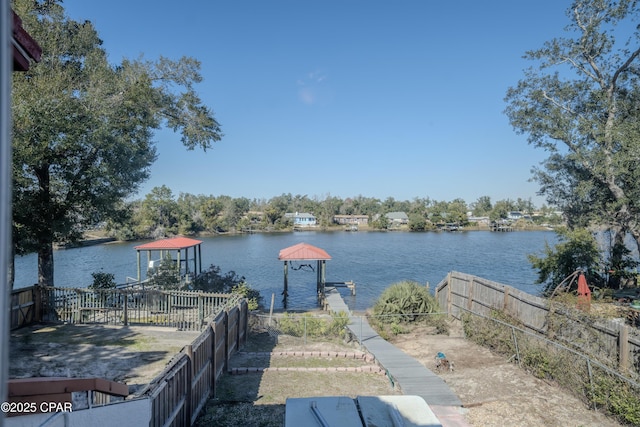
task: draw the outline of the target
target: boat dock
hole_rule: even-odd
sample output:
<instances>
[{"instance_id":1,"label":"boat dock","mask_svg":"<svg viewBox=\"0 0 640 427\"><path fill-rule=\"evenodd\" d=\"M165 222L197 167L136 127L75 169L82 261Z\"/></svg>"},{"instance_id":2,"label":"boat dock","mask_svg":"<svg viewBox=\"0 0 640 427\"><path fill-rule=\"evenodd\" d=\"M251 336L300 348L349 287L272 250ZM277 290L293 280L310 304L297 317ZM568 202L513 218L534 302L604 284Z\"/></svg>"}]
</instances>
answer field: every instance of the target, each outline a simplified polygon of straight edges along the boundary
<instances>
[{"instance_id":1,"label":"boat dock","mask_svg":"<svg viewBox=\"0 0 640 427\"><path fill-rule=\"evenodd\" d=\"M376 333L363 316L354 317L336 289L327 287L326 292L326 302L328 310L332 312L344 312L348 313L350 320L348 327L353 336L357 338L363 347L375 357L376 361L386 372L391 382L406 395L416 395L422 397L441 421L443 426L456 427L469 426L462 414L462 403L458 397L441 378L428 369L420 362L385 340Z\"/></svg>"}]
</instances>

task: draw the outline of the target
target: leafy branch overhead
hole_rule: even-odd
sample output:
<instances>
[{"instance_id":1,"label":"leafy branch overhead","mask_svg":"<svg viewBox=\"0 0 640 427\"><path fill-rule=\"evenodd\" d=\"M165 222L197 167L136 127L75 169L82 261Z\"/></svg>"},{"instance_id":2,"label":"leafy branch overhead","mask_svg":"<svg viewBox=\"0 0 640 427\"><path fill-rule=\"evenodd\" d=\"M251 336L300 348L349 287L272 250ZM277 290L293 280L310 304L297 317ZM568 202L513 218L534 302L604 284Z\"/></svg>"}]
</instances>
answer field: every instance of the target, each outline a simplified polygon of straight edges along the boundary
<instances>
[{"instance_id":1,"label":"leafy branch overhead","mask_svg":"<svg viewBox=\"0 0 640 427\"><path fill-rule=\"evenodd\" d=\"M637 25L639 7L637 1L623 0L607 2L599 0L574 0L567 13L570 22L566 29L566 37L555 38L545 43L542 48L526 52L525 58L534 64L524 72L524 78L508 90L505 100L507 104L506 113L513 127L520 133L526 135L529 143L548 152L549 156L540 167L534 168L534 179L541 185L540 194L546 196L548 202L563 211L571 228L592 227L611 230L616 245L623 245L625 235L631 235L640 249L640 176L636 166L640 158L640 111L637 106L640 99L639 71L640 35Z\"/></svg>"},{"instance_id":2,"label":"leafy branch overhead","mask_svg":"<svg viewBox=\"0 0 640 427\"><path fill-rule=\"evenodd\" d=\"M133 194L149 176L149 168L156 158L154 131L166 126L181 134L181 142L189 150L200 148L205 151L222 138L220 126L209 107L202 102L194 87L201 82L200 64L196 59L184 57L176 61L161 57L157 61L127 60L116 66L110 64L97 32L90 21L78 22L66 17L61 1L36 2L25 0L15 0L11 5L23 21L23 25L43 48L42 62L33 65L27 73L13 74L13 169L14 247L17 254L37 252L39 257L39 283L53 285L52 243L77 239L85 226L119 216L123 199Z\"/></svg>"}]
</instances>

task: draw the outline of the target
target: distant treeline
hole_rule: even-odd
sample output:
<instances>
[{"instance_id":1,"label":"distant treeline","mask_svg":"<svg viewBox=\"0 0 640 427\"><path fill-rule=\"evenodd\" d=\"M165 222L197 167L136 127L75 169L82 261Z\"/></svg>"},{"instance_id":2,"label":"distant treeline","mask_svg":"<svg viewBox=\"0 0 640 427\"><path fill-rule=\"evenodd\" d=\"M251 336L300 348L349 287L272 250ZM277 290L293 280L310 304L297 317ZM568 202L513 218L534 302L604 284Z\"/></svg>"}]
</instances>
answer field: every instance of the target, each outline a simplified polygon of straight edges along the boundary
<instances>
[{"instance_id":1,"label":"distant treeline","mask_svg":"<svg viewBox=\"0 0 640 427\"><path fill-rule=\"evenodd\" d=\"M538 208L528 199L500 200L493 203L488 195L468 204L460 198L449 201L438 201L427 198L400 201L388 196L385 200L360 195L344 199L327 195L324 199L315 196L284 194L268 199L250 199L243 197L193 195L182 193L176 197L167 186L154 187L143 200L137 200L123 205L118 218L103 225L111 236L124 240L143 238L158 238L174 235L195 235L201 233L215 233L248 230L285 230L293 225L290 218L285 217L285 213L313 213L320 228L334 226L334 215L367 215L369 226L375 228L385 228L384 214L391 212L405 212L409 219L408 228L415 231L427 229L433 224L446 223L468 224L468 211L475 217L487 217L493 220L507 219L510 212L516 211L535 220L549 222L554 210L545 206Z\"/></svg>"}]
</instances>

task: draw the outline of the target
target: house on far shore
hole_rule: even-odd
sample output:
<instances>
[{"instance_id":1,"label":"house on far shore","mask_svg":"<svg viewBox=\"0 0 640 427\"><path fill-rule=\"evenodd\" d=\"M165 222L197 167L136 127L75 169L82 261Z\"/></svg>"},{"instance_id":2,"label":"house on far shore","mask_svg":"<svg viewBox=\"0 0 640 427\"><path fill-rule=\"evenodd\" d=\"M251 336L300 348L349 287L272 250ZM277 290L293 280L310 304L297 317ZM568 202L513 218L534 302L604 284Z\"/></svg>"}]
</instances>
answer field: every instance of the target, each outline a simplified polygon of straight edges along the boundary
<instances>
[{"instance_id":1,"label":"house on far shore","mask_svg":"<svg viewBox=\"0 0 640 427\"><path fill-rule=\"evenodd\" d=\"M385 216L389 221L392 225L401 225L408 224L409 220L408 215L404 212L390 212L385 214Z\"/></svg>"},{"instance_id":2,"label":"house on far shore","mask_svg":"<svg viewBox=\"0 0 640 427\"><path fill-rule=\"evenodd\" d=\"M285 218L293 220L293 226L304 227L317 226L317 219L313 214L309 213L301 213L295 212L297 213L285 213Z\"/></svg>"},{"instance_id":3,"label":"house on far shore","mask_svg":"<svg viewBox=\"0 0 640 427\"><path fill-rule=\"evenodd\" d=\"M470 223L475 223L479 225L485 226L489 226L491 223L490 217L486 216L474 216L469 213L468 212L467 219Z\"/></svg>"},{"instance_id":4,"label":"house on far shore","mask_svg":"<svg viewBox=\"0 0 640 427\"><path fill-rule=\"evenodd\" d=\"M334 215L333 222L342 225L368 225L368 215Z\"/></svg>"}]
</instances>

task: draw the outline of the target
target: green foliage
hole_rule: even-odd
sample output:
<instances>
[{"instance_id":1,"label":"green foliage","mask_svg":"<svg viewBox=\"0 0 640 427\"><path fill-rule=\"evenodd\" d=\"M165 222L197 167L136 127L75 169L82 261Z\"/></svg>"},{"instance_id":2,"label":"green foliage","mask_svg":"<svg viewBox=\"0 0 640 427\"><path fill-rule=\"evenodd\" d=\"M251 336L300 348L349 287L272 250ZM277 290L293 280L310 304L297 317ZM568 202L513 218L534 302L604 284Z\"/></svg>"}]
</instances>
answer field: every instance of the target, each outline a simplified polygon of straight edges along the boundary
<instances>
[{"instance_id":1,"label":"green foliage","mask_svg":"<svg viewBox=\"0 0 640 427\"><path fill-rule=\"evenodd\" d=\"M621 420L630 425L636 426L640 425L640 397L637 390L632 389L628 383L620 381L618 378L605 375L599 375L595 377L592 387L591 399L601 408L603 408Z\"/></svg>"},{"instance_id":2,"label":"green foliage","mask_svg":"<svg viewBox=\"0 0 640 427\"><path fill-rule=\"evenodd\" d=\"M372 310L374 316L378 316L381 322L386 323L391 323L399 321L414 321L422 314L432 313L438 310L437 302L426 287L422 286L415 282L411 281L404 281L392 285L384 291L375 303Z\"/></svg>"},{"instance_id":3,"label":"green foliage","mask_svg":"<svg viewBox=\"0 0 640 427\"><path fill-rule=\"evenodd\" d=\"M148 274L150 277L149 283L153 286L157 286L162 289L173 290L178 289L180 285L180 281L179 272L176 263L172 258L170 253L167 252L164 259L161 260L158 267L153 271L149 271Z\"/></svg>"},{"instance_id":4,"label":"green foliage","mask_svg":"<svg viewBox=\"0 0 640 427\"><path fill-rule=\"evenodd\" d=\"M636 1L617 0L613 1L584 0L572 2L567 14L569 20L563 37L554 38L544 43L540 49L526 51L525 58L532 61L532 67L527 68L523 79L508 90L505 100L507 104L506 114L516 131L526 135L529 143L549 154L540 168L534 168L534 178L540 185L540 194L565 214L569 227L581 228L593 225L615 228L619 233L631 235L640 247L640 223L637 219L640 214L640 173L637 167L638 137L639 133L637 101L640 94L637 75L638 48L636 26L640 6Z\"/></svg>"},{"instance_id":5,"label":"green foliage","mask_svg":"<svg viewBox=\"0 0 640 427\"><path fill-rule=\"evenodd\" d=\"M14 0L12 6L22 19L24 28L37 40L43 51L42 61L31 65L29 72L12 74L13 174L13 241L16 254L38 252L40 284L53 285L53 243L78 240L85 226L117 216L123 200L135 192L149 174L149 168L156 158L153 131L165 125L175 131L181 130L181 141L187 149L201 148L205 150L222 137L220 129L212 114L201 102L194 90L194 85L201 81L198 61L185 57L177 61L161 58L156 61L126 60L117 65L111 65L96 30L90 21L77 22L66 16L60 0L41 2Z\"/></svg>"},{"instance_id":6,"label":"green foliage","mask_svg":"<svg viewBox=\"0 0 640 427\"><path fill-rule=\"evenodd\" d=\"M428 227L426 219L422 214L418 213L410 213L409 216L409 229L412 231L425 231Z\"/></svg>"},{"instance_id":7,"label":"green foliage","mask_svg":"<svg viewBox=\"0 0 640 427\"><path fill-rule=\"evenodd\" d=\"M592 284L600 283L601 279L596 272L600 264L600 253L595 239L591 233L585 229L570 230L562 228L556 231L560 241L553 249L547 244L545 248L545 257L539 257L535 255L530 255L529 260L534 268L538 270L538 283L545 284L544 295L550 295L557 286L566 278L577 270L584 271L588 282Z\"/></svg>"},{"instance_id":8,"label":"green foliage","mask_svg":"<svg viewBox=\"0 0 640 427\"><path fill-rule=\"evenodd\" d=\"M241 282L241 283L234 285L231 290L231 293L240 295L248 300L248 309L253 311L254 310L258 310L262 305L262 297L258 290L252 289L246 282Z\"/></svg>"},{"instance_id":9,"label":"green foliage","mask_svg":"<svg viewBox=\"0 0 640 427\"><path fill-rule=\"evenodd\" d=\"M284 334L299 337L307 336L316 338L333 337L343 337L345 329L349 321L348 315L344 312L331 314L331 317L324 316L319 317L310 313L306 313L302 315L297 315L286 312L278 319L278 329Z\"/></svg>"},{"instance_id":10,"label":"green foliage","mask_svg":"<svg viewBox=\"0 0 640 427\"><path fill-rule=\"evenodd\" d=\"M245 282L245 276L238 276L233 270L223 274L222 275L220 266L211 265L208 269L202 272L196 279L192 285L192 290L200 290L211 293L230 293L233 288Z\"/></svg>"},{"instance_id":11,"label":"green foliage","mask_svg":"<svg viewBox=\"0 0 640 427\"><path fill-rule=\"evenodd\" d=\"M463 327L467 338L494 351L507 357L518 355L521 366L538 378L554 381L566 389L571 391L589 406L595 405L601 410L630 425L640 425L640 397L639 390L619 376L597 364L588 365L585 357L570 351L543 338L538 338L534 335L524 333L518 329L519 323L504 313L495 311L490 316L498 321L465 313L462 317Z\"/></svg>"},{"instance_id":12,"label":"green foliage","mask_svg":"<svg viewBox=\"0 0 640 427\"><path fill-rule=\"evenodd\" d=\"M478 344L489 348L500 353L511 355L515 353L515 346L513 340L512 331L509 327L487 319L474 317L470 314L465 314L462 318L465 337ZM496 312L492 312L492 316L499 316Z\"/></svg>"},{"instance_id":13,"label":"green foliage","mask_svg":"<svg viewBox=\"0 0 640 427\"><path fill-rule=\"evenodd\" d=\"M248 299L249 310L256 310L262 307L262 297L259 292L251 287L246 281L245 276L239 276L233 271L222 274L219 266L211 265L209 268L199 275L191 286L189 290L199 290L210 293L232 293L241 295Z\"/></svg>"},{"instance_id":14,"label":"green foliage","mask_svg":"<svg viewBox=\"0 0 640 427\"><path fill-rule=\"evenodd\" d=\"M388 218L384 215L379 215L375 220L370 223L371 227L378 230L386 230L390 227L390 222Z\"/></svg>"},{"instance_id":15,"label":"green foliage","mask_svg":"<svg viewBox=\"0 0 640 427\"><path fill-rule=\"evenodd\" d=\"M115 275L111 273L108 273L100 271L91 273L93 278L93 282L89 286L89 288L96 289L114 289L117 285L115 281Z\"/></svg>"}]
</instances>

